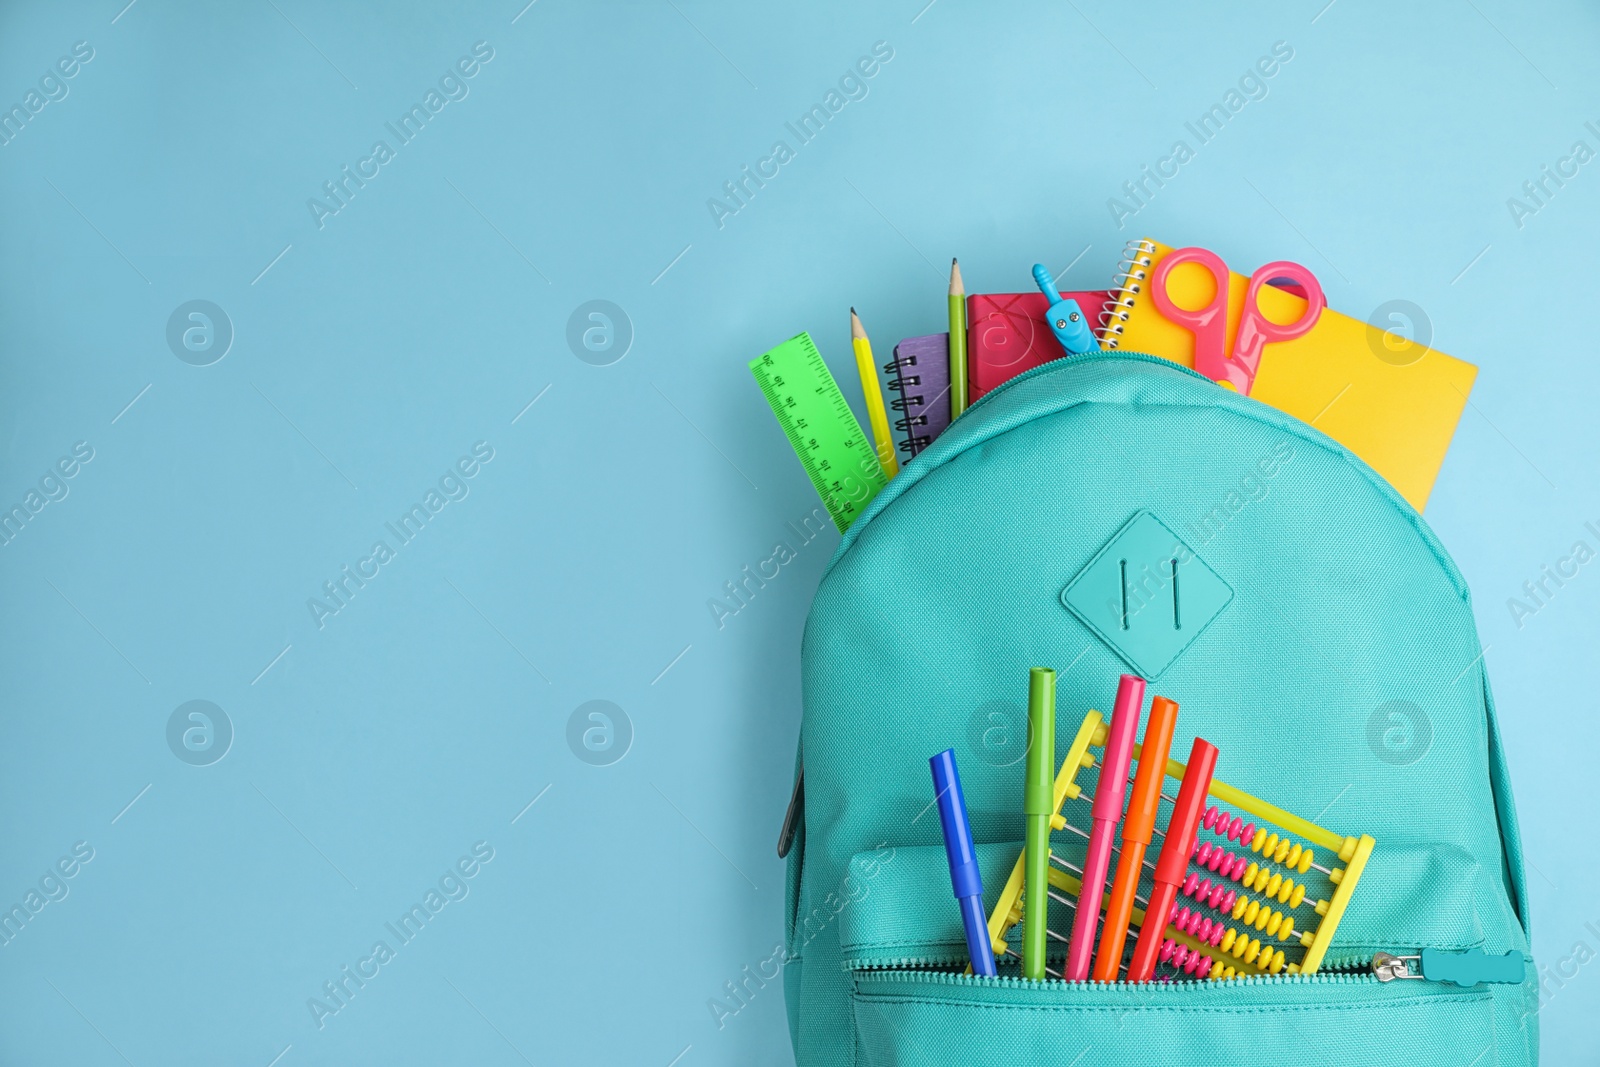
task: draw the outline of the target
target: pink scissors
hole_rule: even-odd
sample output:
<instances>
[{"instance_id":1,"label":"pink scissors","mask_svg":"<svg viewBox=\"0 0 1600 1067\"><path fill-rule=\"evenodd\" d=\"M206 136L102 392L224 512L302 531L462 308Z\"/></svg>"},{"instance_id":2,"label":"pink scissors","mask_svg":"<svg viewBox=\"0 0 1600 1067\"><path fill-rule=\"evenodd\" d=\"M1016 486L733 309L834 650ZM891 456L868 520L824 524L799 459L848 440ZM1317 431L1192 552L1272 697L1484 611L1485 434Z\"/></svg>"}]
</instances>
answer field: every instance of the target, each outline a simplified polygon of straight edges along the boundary
<instances>
[{"instance_id":1,"label":"pink scissors","mask_svg":"<svg viewBox=\"0 0 1600 1067\"><path fill-rule=\"evenodd\" d=\"M1263 265L1251 275L1232 353L1226 351L1228 292L1230 273L1220 256L1198 246L1171 251L1158 266L1152 279L1152 296L1157 310L1166 318L1189 329L1195 336L1195 370L1248 396L1258 371L1264 344L1295 339L1312 330L1327 303L1316 277L1303 265L1281 260ZM1189 262L1198 263L1212 274L1216 293L1208 304L1196 310L1181 308L1168 296L1167 283L1172 269ZM1291 324L1277 324L1262 314L1257 303L1260 287L1283 278L1301 287L1308 305L1301 317Z\"/></svg>"}]
</instances>

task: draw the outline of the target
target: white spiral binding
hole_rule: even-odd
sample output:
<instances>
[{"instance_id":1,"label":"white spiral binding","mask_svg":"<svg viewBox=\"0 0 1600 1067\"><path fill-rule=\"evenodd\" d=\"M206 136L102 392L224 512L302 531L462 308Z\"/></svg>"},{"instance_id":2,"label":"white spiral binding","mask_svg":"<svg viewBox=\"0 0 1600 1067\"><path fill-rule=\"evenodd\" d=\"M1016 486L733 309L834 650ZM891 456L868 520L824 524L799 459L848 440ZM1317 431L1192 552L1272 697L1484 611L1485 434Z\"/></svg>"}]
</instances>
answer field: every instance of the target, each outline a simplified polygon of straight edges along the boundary
<instances>
[{"instance_id":1,"label":"white spiral binding","mask_svg":"<svg viewBox=\"0 0 1600 1067\"><path fill-rule=\"evenodd\" d=\"M1117 348L1130 312L1146 281L1156 248L1153 242L1143 239L1126 242L1113 279L1112 295L1103 305L1098 317L1097 339L1104 350L1111 350Z\"/></svg>"}]
</instances>

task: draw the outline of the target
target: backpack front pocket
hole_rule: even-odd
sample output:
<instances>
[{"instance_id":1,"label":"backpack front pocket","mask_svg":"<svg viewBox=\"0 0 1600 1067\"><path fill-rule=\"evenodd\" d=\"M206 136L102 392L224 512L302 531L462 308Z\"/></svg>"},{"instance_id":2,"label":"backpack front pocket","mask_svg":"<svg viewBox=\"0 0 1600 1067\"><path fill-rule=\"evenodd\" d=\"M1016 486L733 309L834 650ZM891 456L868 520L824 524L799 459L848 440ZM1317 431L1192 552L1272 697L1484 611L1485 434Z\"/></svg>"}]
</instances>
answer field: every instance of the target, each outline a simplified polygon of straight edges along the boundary
<instances>
[{"instance_id":1,"label":"backpack front pocket","mask_svg":"<svg viewBox=\"0 0 1600 1067\"><path fill-rule=\"evenodd\" d=\"M841 950L851 978L858 1067L898 1065L977 1067L981 1065L1087 1067L1092 1064L1229 1064L1259 1061L1332 1064L1389 1062L1517 1067L1535 1061L1534 981L1461 986L1433 980L1379 980L1370 963L1379 947L1400 955L1424 945L1407 929L1400 947L1337 941L1318 973L1194 981L1163 966L1169 981L1098 983L1019 979L1011 948L996 979L964 974L967 949L954 901L942 846L903 846L872 881L865 882L839 917ZM1018 845L986 844L976 846L989 911ZM1053 950L1049 970L1059 972L1058 944Z\"/></svg>"},{"instance_id":2,"label":"backpack front pocket","mask_svg":"<svg viewBox=\"0 0 1600 1067\"><path fill-rule=\"evenodd\" d=\"M1493 996L1483 988L1460 988L1433 983L1383 982L1367 975L1339 974L1197 982L1093 984L978 977L927 970L856 970L853 1000L860 1067L1028 1067L1034 1065L1226 1064L1257 1061L1355 1064L1408 1061L1415 1050L1453 1050L1441 1063L1507 1063L1495 1057Z\"/></svg>"}]
</instances>

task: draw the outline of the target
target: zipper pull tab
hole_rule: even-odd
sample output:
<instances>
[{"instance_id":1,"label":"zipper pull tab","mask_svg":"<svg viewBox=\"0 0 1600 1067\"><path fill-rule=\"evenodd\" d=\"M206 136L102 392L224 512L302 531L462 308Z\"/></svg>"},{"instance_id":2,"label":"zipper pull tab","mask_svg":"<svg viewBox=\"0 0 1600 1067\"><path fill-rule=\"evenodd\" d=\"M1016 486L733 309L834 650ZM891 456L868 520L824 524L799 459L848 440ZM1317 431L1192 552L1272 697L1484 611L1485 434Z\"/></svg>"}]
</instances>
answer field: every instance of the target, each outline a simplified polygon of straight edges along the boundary
<instances>
[{"instance_id":1,"label":"zipper pull tab","mask_svg":"<svg viewBox=\"0 0 1600 1067\"><path fill-rule=\"evenodd\" d=\"M1520 953L1514 952L1492 956L1477 947L1463 953L1446 952L1425 947L1421 952L1421 966L1424 978L1466 986L1488 983L1518 984L1524 980L1525 962Z\"/></svg>"},{"instance_id":2,"label":"zipper pull tab","mask_svg":"<svg viewBox=\"0 0 1600 1067\"><path fill-rule=\"evenodd\" d=\"M1419 955L1400 956L1380 951L1374 956L1371 967L1379 981L1386 982L1398 979L1423 979L1454 984L1465 987L1488 983L1505 984L1520 984L1525 976L1525 961L1520 953L1514 952L1491 956L1478 947L1464 952L1448 952L1424 947Z\"/></svg>"}]
</instances>

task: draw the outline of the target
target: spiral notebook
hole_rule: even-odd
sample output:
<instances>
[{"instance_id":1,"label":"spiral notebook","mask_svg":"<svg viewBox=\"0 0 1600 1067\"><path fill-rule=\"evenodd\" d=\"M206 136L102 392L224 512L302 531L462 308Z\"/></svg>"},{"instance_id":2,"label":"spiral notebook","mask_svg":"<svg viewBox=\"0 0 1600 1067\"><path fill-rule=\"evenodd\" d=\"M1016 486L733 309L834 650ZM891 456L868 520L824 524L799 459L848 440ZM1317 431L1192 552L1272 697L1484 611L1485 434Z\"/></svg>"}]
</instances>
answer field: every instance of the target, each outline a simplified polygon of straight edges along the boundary
<instances>
[{"instance_id":1,"label":"spiral notebook","mask_svg":"<svg viewBox=\"0 0 1600 1067\"><path fill-rule=\"evenodd\" d=\"M1387 480L1418 512L1424 508L1475 380L1477 367L1327 308L1309 332L1294 340L1266 345L1250 396L1310 423L1351 450ZM1159 356L1193 368L1194 336L1188 329L1163 317L1148 297L1148 280L1170 248L1147 239L1128 243L1114 282L1116 287L1099 315L1101 345ZM1168 294L1182 307L1202 306L1214 291L1209 277L1197 266L1186 264L1171 272ZM1276 322L1292 322L1306 309L1303 297L1268 285L1259 296L1260 310ZM1242 314L1247 278L1230 274L1227 339L1230 348Z\"/></svg>"},{"instance_id":2,"label":"spiral notebook","mask_svg":"<svg viewBox=\"0 0 1600 1067\"><path fill-rule=\"evenodd\" d=\"M948 332L903 339L894 349L894 360L884 366L889 390L894 394L889 405L898 416L894 421L894 429L904 437L897 443L901 452L914 457L950 424Z\"/></svg>"},{"instance_id":3,"label":"spiral notebook","mask_svg":"<svg viewBox=\"0 0 1600 1067\"><path fill-rule=\"evenodd\" d=\"M969 400L973 402L997 386L1026 371L1067 354L1044 319L1049 302L1041 291L1007 294L974 294L968 297L968 334ZM1077 300L1086 315L1092 317L1111 297L1106 291L1064 292L1061 297Z\"/></svg>"}]
</instances>

